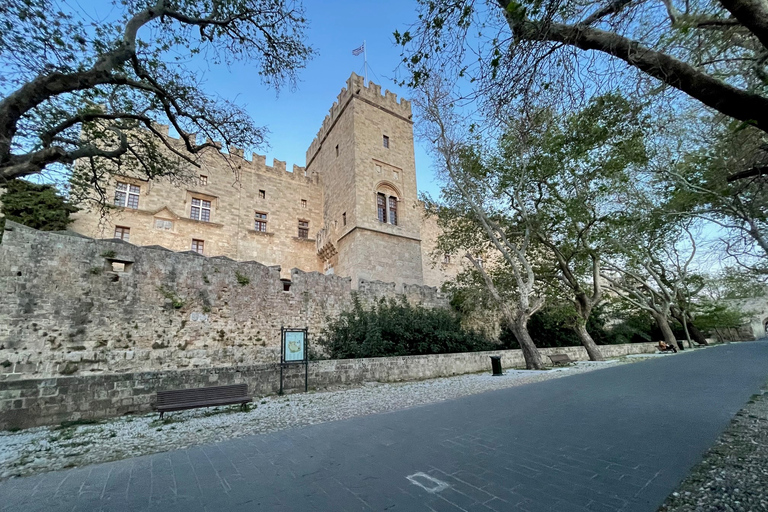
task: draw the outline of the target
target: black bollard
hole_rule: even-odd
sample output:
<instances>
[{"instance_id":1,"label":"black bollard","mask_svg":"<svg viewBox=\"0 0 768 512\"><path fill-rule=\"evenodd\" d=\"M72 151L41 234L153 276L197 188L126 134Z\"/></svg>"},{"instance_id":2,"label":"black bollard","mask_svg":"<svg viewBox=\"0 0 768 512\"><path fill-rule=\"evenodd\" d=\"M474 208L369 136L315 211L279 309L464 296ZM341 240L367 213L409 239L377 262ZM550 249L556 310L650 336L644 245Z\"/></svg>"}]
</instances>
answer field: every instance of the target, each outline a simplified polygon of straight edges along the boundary
<instances>
[{"instance_id":1,"label":"black bollard","mask_svg":"<svg viewBox=\"0 0 768 512\"><path fill-rule=\"evenodd\" d=\"M501 356L490 356L492 365L492 372L493 370L492 376L499 376L503 375L502 370L501 360Z\"/></svg>"}]
</instances>

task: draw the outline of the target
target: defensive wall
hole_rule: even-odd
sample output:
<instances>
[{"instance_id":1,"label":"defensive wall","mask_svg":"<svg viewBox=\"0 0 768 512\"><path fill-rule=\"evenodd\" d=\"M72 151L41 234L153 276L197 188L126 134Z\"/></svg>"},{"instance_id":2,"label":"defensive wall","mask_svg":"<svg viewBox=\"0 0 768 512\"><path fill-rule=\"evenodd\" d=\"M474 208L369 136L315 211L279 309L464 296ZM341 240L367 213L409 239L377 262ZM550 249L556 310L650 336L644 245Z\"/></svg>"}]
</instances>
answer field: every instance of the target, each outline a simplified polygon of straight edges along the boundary
<instances>
[{"instance_id":1,"label":"defensive wall","mask_svg":"<svg viewBox=\"0 0 768 512\"><path fill-rule=\"evenodd\" d=\"M362 281L354 292L349 278L292 269L290 281L281 278L279 267L252 262L238 262L225 257L206 257L190 251L177 253L157 246L140 247L115 239L96 240L77 236L37 231L8 221L0 252L0 380L123 372L135 372L221 366L271 364L279 360L280 327L307 328L311 338L320 332L328 319L352 308L354 297L366 304L381 297L403 297L427 307L448 307L448 298L431 287Z\"/></svg>"},{"instance_id":2,"label":"defensive wall","mask_svg":"<svg viewBox=\"0 0 768 512\"><path fill-rule=\"evenodd\" d=\"M98 375L85 375L0 381L0 430L24 428L82 419L93 420L133 413L144 413L152 410L156 392L160 390L246 383L252 396L275 394L279 388L279 365L250 365ZM504 368L525 366L521 350L500 350L502 351L359 359L310 361L308 371L309 386L313 389L342 385L351 385L369 381L392 382L434 378L490 370L490 355L501 355ZM617 357L634 353L649 353L655 351L655 343L600 346L604 357ZM304 382L303 365L285 369L285 389L303 390ZM567 353L575 360L588 360L584 347L561 347L539 350L544 356L554 353Z\"/></svg>"}]
</instances>

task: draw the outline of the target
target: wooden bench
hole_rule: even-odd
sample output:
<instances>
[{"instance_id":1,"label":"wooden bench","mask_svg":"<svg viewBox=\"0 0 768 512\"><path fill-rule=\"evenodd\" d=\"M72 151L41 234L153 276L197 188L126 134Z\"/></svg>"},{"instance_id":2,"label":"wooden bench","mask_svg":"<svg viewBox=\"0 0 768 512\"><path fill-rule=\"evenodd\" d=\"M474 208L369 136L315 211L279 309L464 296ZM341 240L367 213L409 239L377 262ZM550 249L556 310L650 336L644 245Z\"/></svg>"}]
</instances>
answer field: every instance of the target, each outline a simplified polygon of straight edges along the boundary
<instances>
[{"instance_id":1,"label":"wooden bench","mask_svg":"<svg viewBox=\"0 0 768 512\"><path fill-rule=\"evenodd\" d=\"M576 362L570 358L568 354L554 354L548 356L550 359L553 365L557 366L558 365Z\"/></svg>"},{"instance_id":2,"label":"wooden bench","mask_svg":"<svg viewBox=\"0 0 768 512\"><path fill-rule=\"evenodd\" d=\"M165 412L175 411L188 409L223 405L240 404L244 411L248 403L252 401L252 397L248 396L247 384L237 384L233 385L178 390L158 391L156 409L160 414L160 420Z\"/></svg>"}]
</instances>

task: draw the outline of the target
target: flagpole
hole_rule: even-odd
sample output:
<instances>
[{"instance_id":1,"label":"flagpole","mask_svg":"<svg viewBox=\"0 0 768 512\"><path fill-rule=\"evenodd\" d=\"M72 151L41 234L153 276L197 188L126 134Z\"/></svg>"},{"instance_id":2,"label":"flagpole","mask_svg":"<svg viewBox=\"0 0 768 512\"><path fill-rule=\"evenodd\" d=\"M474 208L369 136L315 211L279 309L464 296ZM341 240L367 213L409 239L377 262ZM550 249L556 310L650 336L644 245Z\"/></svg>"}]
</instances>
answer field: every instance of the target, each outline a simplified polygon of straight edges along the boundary
<instances>
[{"instance_id":1,"label":"flagpole","mask_svg":"<svg viewBox=\"0 0 768 512\"><path fill-rule=\"evenodd\" d=\"M366 87L368 83L367 74L367 47L365 39L364 41L363 47L364 51L364 85L366 85Z\"/></svg>"}]
</instances>

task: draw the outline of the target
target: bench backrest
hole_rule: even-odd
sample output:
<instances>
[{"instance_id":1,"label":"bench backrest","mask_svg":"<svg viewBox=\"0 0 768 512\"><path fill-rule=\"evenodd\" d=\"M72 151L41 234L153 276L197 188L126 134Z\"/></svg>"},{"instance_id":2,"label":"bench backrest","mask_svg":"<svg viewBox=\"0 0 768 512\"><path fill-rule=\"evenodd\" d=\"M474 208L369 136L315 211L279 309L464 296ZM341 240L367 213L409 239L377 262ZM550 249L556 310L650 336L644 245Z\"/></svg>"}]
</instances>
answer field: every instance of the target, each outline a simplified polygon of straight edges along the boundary
<instances>
[{"instance_id":1,"label":"bench backrest","mask_svg":"<svg viewBox=\"0 0 768 512\"><path fill-rule=\"evenodd\" d=\"M248 396L247 384L236 384L231 385L178 390L157 391L157 404L159 407L171 405L176 405L188 403L204 402L210 400L236 399Z\"/></svg>"},{"instance_id":2,"label":"bench backrest","mask_svg":"<svg viewBox=\"0 0 768 512\"><path fill-rule=\"evenodd\" d=\"M549 357L553 363L562 362L567 362L571 361L571 358L566 354L554 354L549 356Z\"/></svg>"}]
</instances>

